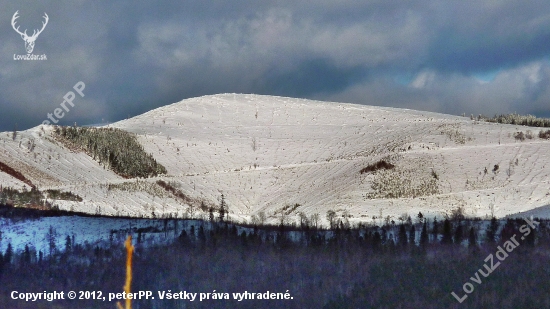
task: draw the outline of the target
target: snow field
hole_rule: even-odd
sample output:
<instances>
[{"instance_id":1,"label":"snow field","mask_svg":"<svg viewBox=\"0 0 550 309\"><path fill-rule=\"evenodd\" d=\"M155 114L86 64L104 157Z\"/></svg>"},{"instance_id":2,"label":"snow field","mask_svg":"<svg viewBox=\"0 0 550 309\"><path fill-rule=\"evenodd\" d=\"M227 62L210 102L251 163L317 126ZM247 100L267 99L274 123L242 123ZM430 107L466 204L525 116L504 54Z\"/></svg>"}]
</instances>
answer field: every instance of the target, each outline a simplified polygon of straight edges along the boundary
<instances>
[{"instance_id":1,"label":"snow field","mask_svg":"<svg viewBox=\"0 0 550 309\"><path fill-rule=\"evenodd\" d=\"M246 220L263 210L274 223L281 209L287 205L300 204L289 216L296 221L298 212L309 214L319 213L324 222L326 210L333 209L340 215L348 212L353 221L370 221L381 214L395 219L405 212L413 216L420 211L426 215L442 215L461 205L468 215L483 216L490 214L490 204L494 205L494 215L503 216L533 209L550 204L550 161L548 157L550 142L536 138L520 142L512 135L518 131L532 130L537 136L538 128L479 122L462 117L410 110L257 95L221 94L184 100L110 125L135 133L147 152L152 153L156 160L167 168L168 175L141 181L149 183L149 189L129 190L106 190L107 184L129 184L136 181L121 178L82 153L74 153L58 145L50 139L51 129L38 127L20 133L21 138L35 138L36 146L32 153L17 141L12 141L9 133L0 133L0 161L12 164L41 188L60 188L74 192L84 198L83 203L63 202L61 207L93 213L101 206L101 213L151 216L153 210L157 216L166 213L184 214L189 207L173 197L154 190L156 180L161 179L174 184L188 197L218 205L221 194L225 195L233 219ZM389 193L401 186L415 187L437 175L437 195L391 198L367 198L374 182L379 181L383 173L394 185L384 189ZM358 173L362 168L383 159L392 161L396 169L364 174ZM0 181L17 185L17 181L0 174Z\"/></svg>"}]
</instances>

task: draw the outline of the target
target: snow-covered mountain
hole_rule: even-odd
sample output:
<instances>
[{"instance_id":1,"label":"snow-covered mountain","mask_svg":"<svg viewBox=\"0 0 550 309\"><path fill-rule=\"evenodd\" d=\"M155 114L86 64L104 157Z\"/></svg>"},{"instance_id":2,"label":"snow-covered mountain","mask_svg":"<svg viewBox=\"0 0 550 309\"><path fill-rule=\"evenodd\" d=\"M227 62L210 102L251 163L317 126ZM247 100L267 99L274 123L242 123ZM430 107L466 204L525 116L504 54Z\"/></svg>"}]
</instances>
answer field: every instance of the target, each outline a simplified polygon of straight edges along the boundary
<instances>
[{"instance_id":1,"label":"snow-covered mountain","mask_svg":"<svg viewBox=\"0 0 550 309\"><path fill-rule=\"evenodd\" d=\"M328 210L334 210L339 215L350 214L352 221L377 221L388 216L395 220L402 214L442 215L462 205L467 215L484 216L493 212L497 217L527 211L550 204L550 140L538 138L539 128L480 122L463 117L411 110L258 95L222 94L184 100L110 125L136 134L147 152L168 170L167 175L148 179L123 179L82 152L73 152L54 140L52 127L41 126L19 133L14 141L11 132L0 133L0 161L20 172L41 189L54 188L72 192L84 198L82 202L58 201L61 208L93 213L147 216L171 213L181 217L189 211L187 206L155 183L161 178L193 199L219 205L221 193L225 196L233 220L249 220L250 216L263 211L275 222L284 208L289 220L297 220L299 211L308 215L319 213L323 221ZM0 185L21 188L26 184L6 173L0 172ZM528 130L532 131L533 138L522 141L513 136L520 131L528 135ZM385 168L361 170L382 161L393 168ZM194 211L194 216L200 216L202 212Z\"/></svg>"}]
</instances>

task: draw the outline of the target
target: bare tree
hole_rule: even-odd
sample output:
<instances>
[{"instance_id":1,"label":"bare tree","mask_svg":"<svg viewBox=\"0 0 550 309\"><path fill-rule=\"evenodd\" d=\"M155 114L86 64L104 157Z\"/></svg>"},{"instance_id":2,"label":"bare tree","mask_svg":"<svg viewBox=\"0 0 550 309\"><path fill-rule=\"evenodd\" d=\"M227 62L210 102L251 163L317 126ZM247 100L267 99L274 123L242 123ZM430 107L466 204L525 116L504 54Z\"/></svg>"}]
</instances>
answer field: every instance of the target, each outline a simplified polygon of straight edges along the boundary
<instances>
[{"instance_id":1,"label":"bare tree","mask_svg":"<svg viewBox=\"0 0 550 309\"><path fill-rule=\"evenodd\" d=\"M281 210L283 211L280 211L279 221L279 225L283 226L287 224L288 222L288 216L285 212L285 211Z\"/></svg>"},{"instance_id":2,"label":"bare tree","mask_svg":"<svg viewBox=\"0 0 550 309\"><path fill-rule=\"evenodd\" d=\"M454 221L459 221L459 222L465 218L465 211L463 206L459 206L455 209L451 210L451 220Z\"/></svg>"},{"instance_id":3,"label":"bare tree","mask_svg":"<svg viewBox=\"0 0 550 309\"><path fill-rule=\"evenodd\" d=\"M315 227L316 230L318 228L319 220L320 222L320 217L319 213L315 213L310 216L310 220L311 224Z\"/></svg>"},{"instance_id":4,"label":"bare tree","mask_svg":"<svg viewBox=\"0 0 550 309\"><path fill-rule=\"evenodd\" d=\"M336 212L333 210L328 210L326 214L326 218L329 223L331 229L333 228L335 217L336 219Z\"/></svg>"},{"instance_id":5,"label":"bare tree","mask_svg":"<svg viewBox=\"0 0 550 309\"><path fill-rule=\"evenodd\" d=\"M489 205L489 209L491 214L491 218L493 218L494 217L495 207L494 203L490 203Z\"/></svg>"},{"instance_id":6,"label":"bare tree","mask_svg":"<svg viewBox=\"0 0 550 309\"><path fill-rule=\"evenodd\" d=\"M12 138L14 142L15 141L17 136L17 124L15 124L14 129L12 134Z\"/></svg>"},{"instance_id":7,"label":"bare tree","mask_svg":"<svg viewBox=\"0 0 550 309\"><path fill-rule=\"evenodd\" d=\"M257 149L257 140L255 136L252 140L252 147L253 151L256 151Z\"/></svg>"},{"instance_id":8,"label":"bare tree","mask_svg":"<svg viewBox=\"0 0 550 309\"><path fill-rule=\"evenodd\" d=\"M344 217L342 218L347 218L351 217L351 216L348 210L345 210L342 215Z\"/></svg>"},{"instance_id":9,"label":"bare tree","mask_svg":"<svg viewBox=\"0 0 550 309\"><path fill-rule=\"evenodd\" d=\"M304 212L300 212L298 213L300 220L300 225L302 229L305 228L309 227L310 222L307 216Z\"/></svg>"},{"instance_id":10,"label":"bare tree","mask_svg":"<svg viewBox=\"0 0 550 309\"><path fill-rule=\"evenodd\" d=\"M406 213L404 213L402 214L398 217L398 220L402 221L401 222L401 224L405 223L403 222L407 220L408 214Z\"/></svg>"},{"instance_id":11,"label":"bare tree","mask_svg":"<svg viewBox=\"0 0 550 309\"><path fill-rule=\"evenodd\" d=\"M261 225L265 224L266 220L267 220L267 216L265 212L263 211L259 212L258 215L259 221Z\"/></svg>"},{"instance_id":12,"label":"bare tree","mask_svg":"<svg viewBox=\"0 0 550 309\"><path fill-rule=\"evenodd\" d=\"M190 219L192 219L194 216L194 214L196 210L193 204L191 202L188 206L187 212L188 214Z\"/></svg>"},{"instance_id":13,"label":"bare tree","mask_svg":"<svg viewBox=\"0 0 550 309\"><path fill-rule=\"evenodd\" d=\"M391 219L389 215L387 215L384 220L384 224L385 226L389 226L391 221Z\"/></svg>"}]
</instances>

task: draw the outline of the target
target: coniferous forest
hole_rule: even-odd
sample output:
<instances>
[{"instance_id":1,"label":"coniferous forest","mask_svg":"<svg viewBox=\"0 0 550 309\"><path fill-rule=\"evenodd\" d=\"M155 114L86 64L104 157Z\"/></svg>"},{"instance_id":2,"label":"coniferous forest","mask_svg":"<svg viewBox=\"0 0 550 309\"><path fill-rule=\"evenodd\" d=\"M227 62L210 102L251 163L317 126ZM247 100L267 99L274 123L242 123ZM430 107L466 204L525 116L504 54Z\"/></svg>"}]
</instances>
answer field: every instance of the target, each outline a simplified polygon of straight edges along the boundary
<instances>
[{"instance_id":1,"label":"coniferous forest","mask_svg":"<svg viewBox=\"0 0 550 309\"><path fill-rule=\"evenodd\" d=\"M145 152L142 145L138 142L136 136L123 130L115 128L73 127L62 127L56 126L55 131L55 137L67 147L76 151L84 151L95 160L122 176L128 178L140 177L145 178L166 173L166 168L157 162L152 155Z\"/></svg>"},{"instance_id":2,"label":"coniferous forest","mask_svg":"<svg viewBox=\"0 0 550 309\"><path fill-rule=\"evenodd\" d=\"M336 219L332 229L318 229L307 224L284 226L236 225L230 222L193 220L193 225L185 228L184 220L158 219L173 227L171 231L155 231L177 235L168 245L143 245L149 231L133 231L135 246L132 291L152 291L156 296L159 291L206 293L227 293L228 299L212 299L200 301L155 299L132 301L133 308L523 308L547 308L550 303L548 274L550 270L550 248L549 221L533 219L541 223L523 239L525 223L524 219L492 220L469 219L457 216L439 220L423 218L420 213L414 221L410 217L398 223L351 226L346 220ZM108 245L76 244L67 236L64 248L54 248L48 252L37 252L27 245L24 250L14 250L10 245L0 256L0 303L3 308L56 308L116 308L115 302L92 300L39 301L35 302L15 301L10 298L10 291L40 292L47 291L101 291L105 294L122 292L125 276L125 252L122 241L112 240ZM290 293L292 300L233 300L233 293ZM518 239L518 244L503 260L497 259L499 248L507 247L510 239ZM475 289L468 294L462 288L467 282ZM460 298L469 295L461 303L453 296L452 291ZM495 260L487 262L491 253Z\"/></svg>"}]
</instances>

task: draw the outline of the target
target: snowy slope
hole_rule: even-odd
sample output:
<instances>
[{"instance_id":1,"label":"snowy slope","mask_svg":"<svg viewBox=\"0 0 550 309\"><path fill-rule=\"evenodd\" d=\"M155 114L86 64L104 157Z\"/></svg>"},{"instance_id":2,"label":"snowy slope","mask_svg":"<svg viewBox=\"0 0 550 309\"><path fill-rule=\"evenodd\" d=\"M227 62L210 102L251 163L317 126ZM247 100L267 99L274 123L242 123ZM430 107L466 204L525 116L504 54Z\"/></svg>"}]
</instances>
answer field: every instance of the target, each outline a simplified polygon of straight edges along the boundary
<instances>
[{"instance_id":1,"label":"snowy slope","mask_svg":"<svg viewBox=\"0 0 550 309\"><path fill-rule=\"evenodd\" d=\"M168 175L158 178L170 181L188 196L218 205L222 192L226 197L233 219L242 220L263 210L276 221L278 212L287 205L300 204L288 217L296 221L297 212L319 213L324 220L326 210L333 209L340 215L348 212L354 220L371 221L373 216L391 216L394 220L403 213L441 215L463 205L468 215L484 216L491 213L490 204L498 217L550 204L550 142L537 137L520 142L513 137L514 132L532 130L535 137L540 129L473 121L468 118L418 111L258 95L222 94L184 100L111 125L137 134L140 142L168 171ZM73 153L57 144L50 138L52 128L38 127L21 133L14 142L10 133L0 133L0 160L19 170L41 188L60 188L73 191L84 198L83 202L61 202L62 208L113 214L145 215L171 213L182 216L187 208L168 194L162 194L152 178L128 190L108 190L106 184L136 182L121 178L82 153ZM384 177L398 187L413 186L436 179L436 194L403 198L368 197L373 181L380 181ZM361 174L359 170L381 159L389 160L397 167L392 170ZM25 147L26 139L35 139L36 146L32 152ZM5 175L0 175L1 184L19 183Z\"/></svg>"}]
</instances>

